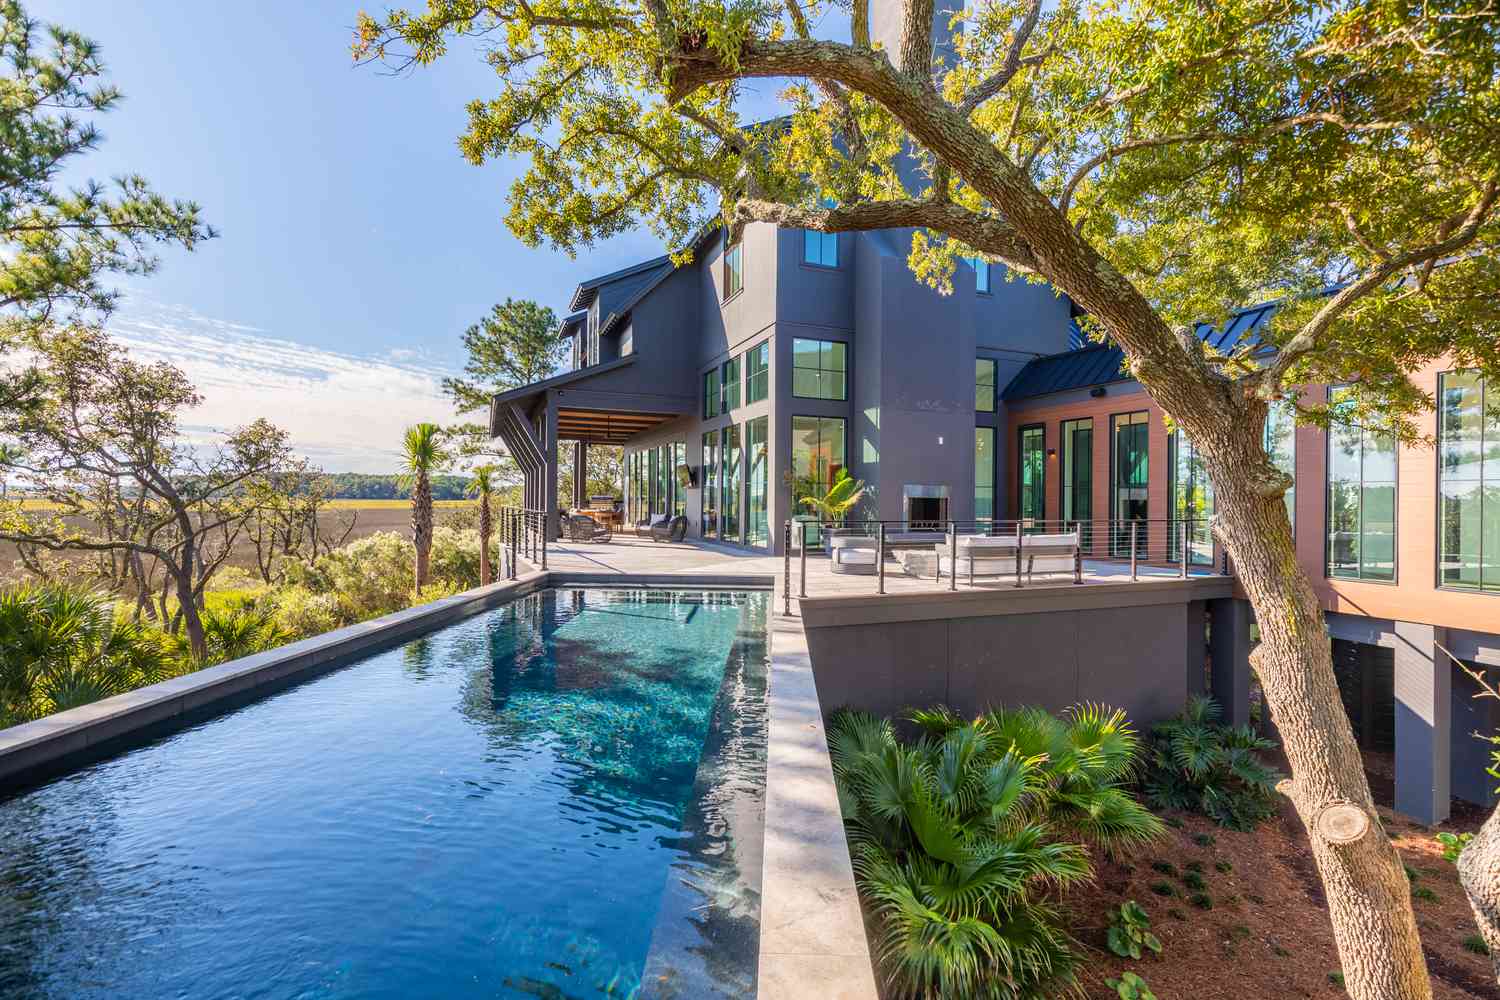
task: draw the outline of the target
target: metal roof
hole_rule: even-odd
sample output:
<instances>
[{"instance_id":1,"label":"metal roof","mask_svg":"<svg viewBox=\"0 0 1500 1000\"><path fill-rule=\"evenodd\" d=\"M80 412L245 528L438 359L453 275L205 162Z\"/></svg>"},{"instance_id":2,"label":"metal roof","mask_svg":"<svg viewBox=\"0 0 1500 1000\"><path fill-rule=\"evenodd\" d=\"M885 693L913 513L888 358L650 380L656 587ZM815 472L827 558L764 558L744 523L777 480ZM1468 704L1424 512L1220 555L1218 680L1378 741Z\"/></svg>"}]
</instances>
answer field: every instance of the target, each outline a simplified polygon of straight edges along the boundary
<instances>
[{"instance_id":1,"label":"metal roof","mask_svg":"<svg viewBox=\"0 0 1500 1000\"><path fill-rule=\"evenodd\" d=\"M1003 391L1001 398L1008 401L1131 380L1131 376L1124 368L1124 353L1117 345L1097 344L1035 359L1020 370ZM1219 352L1225 353L1243 346L1261 347L1259 331L1278 306L1273 302L1260 304L1235 312L1221 329L1202 323L1196 325L1195 332L1200 339Z\"/></svg>"},{"instance_id":2,"label":"metal roof","mask_svg":"<svg viewBox=\"0 0 1500 1000\"><path fill-rule=\"evenodd\" d=\"M585 280L577 285L569 307L573 310L583 309L593 297L593 293L601 286L660 268L664 265L670 267L670 257L664 255L659 257L637 263L610 273Z\"/></svg>"}]
</instances>

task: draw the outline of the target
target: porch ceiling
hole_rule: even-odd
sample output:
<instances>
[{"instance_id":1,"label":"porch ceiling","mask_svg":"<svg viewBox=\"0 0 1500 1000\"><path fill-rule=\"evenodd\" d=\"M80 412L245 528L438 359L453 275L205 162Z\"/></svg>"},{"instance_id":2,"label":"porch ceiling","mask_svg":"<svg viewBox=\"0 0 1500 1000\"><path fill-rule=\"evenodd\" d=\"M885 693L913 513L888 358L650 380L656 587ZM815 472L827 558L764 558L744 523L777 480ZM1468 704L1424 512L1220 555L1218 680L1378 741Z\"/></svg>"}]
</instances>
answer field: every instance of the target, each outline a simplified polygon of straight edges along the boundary
<instances>
[{"instance_id":1,"label":"porch ceiling","mask_svg":"<svg viewBox=\"0 0 1500 1000\"><path fill-rule=\"evenodd\" d=\"M661 414L568 408L559 408L558 413L558 439L580 441L595 444L619 444L638 434L651 429L675 417L671 414Z\"/></svg>"}]
</instances>

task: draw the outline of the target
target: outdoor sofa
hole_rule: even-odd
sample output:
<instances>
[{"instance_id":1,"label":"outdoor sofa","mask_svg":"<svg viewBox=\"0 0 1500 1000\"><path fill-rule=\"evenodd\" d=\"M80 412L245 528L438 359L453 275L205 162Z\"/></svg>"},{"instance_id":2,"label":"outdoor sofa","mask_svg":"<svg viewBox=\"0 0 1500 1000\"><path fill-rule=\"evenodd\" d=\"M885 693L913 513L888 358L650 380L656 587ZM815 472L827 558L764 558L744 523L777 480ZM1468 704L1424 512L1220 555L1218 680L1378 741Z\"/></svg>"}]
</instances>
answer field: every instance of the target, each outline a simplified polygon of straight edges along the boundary
<instances>
[{"instance_id":1,"label":"outdoor sofa","mask_svg":"<svg viewBox=\"0 0 1500 1000\"><path fill-rule=\"evenodd\" d=\"M583 542L609 542L613 535L607 524L603 524L586 514L574 514L563 518L562 527L564 540Z\"/></svg>"},{"instance_id":2,"label":"outdoor sofa","mask_svg":"<svg viewBox=\"0 0 1500 1000\"><path fill-rule=\"evenodd\" d=\"M678 515L663 523L654 523L650 529L650 536L655 542L681 543L685 538L687 530L687 520L685 516Z\"/></svg>"},{"instance_id":3,"label":"outdoor sofa","mask_svg":"<svg viewBox=\"0 0 1500 1000\"><path fill-rule=\"evenodd\" d=\"M959 535L955 543L953 535L946 535L944 543L934 546L936 558L936 576L939 581L946 574L967 575L971 583L977 577L1015 576L1019 568L1029 582L1035 572L1074 574L1076 580L1081 570L1081 554L1078 532L1022 535L1019 541L1021 558L1017 558L1018 539L1013 535Z\"/></svg>"},{"instance_id":4,"label":"outdoor sofa","mask_svg":"<svg viewBox=\"0 0 1500 1000\"><path fill-rule=\"evenodd\" d=\"M637 522L634 527L636 536L642 538L653 538L653 529L659 526L668 524L671 516L664 513L651 515Z\"/></svg>"},{"instance_id":5,"label":"outdoor sofa","mask_svg":"<svg viewBox=\"0 0 1500 1000\"><path fill-rule=\"evenodd\" d=\"M850 574L871 575L877 571L877 540L868 536L851 536L834 536L829 539L830 571L839 574Z\"/></svg>"}]
</instances>

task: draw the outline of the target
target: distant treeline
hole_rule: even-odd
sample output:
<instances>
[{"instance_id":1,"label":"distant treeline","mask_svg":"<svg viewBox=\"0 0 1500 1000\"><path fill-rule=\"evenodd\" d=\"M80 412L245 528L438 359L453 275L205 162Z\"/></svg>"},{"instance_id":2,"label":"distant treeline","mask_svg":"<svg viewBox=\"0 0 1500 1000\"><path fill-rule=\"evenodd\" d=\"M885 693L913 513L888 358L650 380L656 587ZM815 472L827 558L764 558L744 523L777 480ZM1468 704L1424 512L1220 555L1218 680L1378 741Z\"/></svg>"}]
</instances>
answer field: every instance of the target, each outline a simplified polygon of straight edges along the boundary
<instances>
[{"instance_id":1,"label":"distant treeline","mask_svg":"<svg viewBox=\"0 0 1500 1000\"><path fill-rule=\"evenodd\" d=\"M334 484L332 497L338 499L409 499L411 490L398 485L398 477L394 475L376 475L352 473L328 473L323 476ZM453 500L464 499L468 477L448 475L433 476L431 484L433 498L437 500Z\"/></svg>"}]
</instances>

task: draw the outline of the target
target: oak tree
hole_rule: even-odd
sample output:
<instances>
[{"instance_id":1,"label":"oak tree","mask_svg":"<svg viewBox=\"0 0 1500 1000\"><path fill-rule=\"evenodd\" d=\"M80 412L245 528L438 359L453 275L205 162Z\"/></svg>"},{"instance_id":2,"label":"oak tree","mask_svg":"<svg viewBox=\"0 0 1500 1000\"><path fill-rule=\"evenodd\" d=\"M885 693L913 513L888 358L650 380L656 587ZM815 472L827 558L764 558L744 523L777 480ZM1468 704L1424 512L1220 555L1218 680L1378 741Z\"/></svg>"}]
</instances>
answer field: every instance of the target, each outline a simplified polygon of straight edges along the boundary
<instances>
[{"instance_id":1,"label":"oak tree","mask_svg":"<svg viewBox=\"0 0 1500 1000\"><path fill-rule=\"evenodd\" d=\"M572 251L640 225L680 248L706 223L767 223L825 231L912 229L910 266L924 281L945 288L958 255L977 254L1066 294L1086 312L1092 333L1121 347L1130 372L1198 448L1216 491L1215 535L1228 550L1261 627L1254 664L1294 772L1289 794L1309 830L1350 994L1363 1000L1432 996L1405 874L1378 822L1357 747L1340 702L1318 597L1298 564L1283 495L1291 484L1262 447L1268 405L1289 399L1305 420L1331 420L1324 398L1301 387L1350 383L1356 419L1387 421L1409 441L1430 404L1405 373L1438 357L1500 381L1500 100L1496 87L1500 16L1493 4L1463 0L1406 3L1389 0L1224 0L1212 4L983 0L953 13L926 0L634 0L429 0L424 8L360 17L354 56L403 68L434 62L452 46L475 47L497 75L495 92L471 101L459 150L473 161L522 158L527 170L512 186L507 223L524 240ZM1257 341L1219 355L1193 335L1194 324L1270 298L1282 303ZM785 117L747 126L741 112L749 80L781 80ZM819 37L817 26L839 22L838 37ZM1493 897L1475 911L1495 921Z\"/></svg>"}]
</instances>

